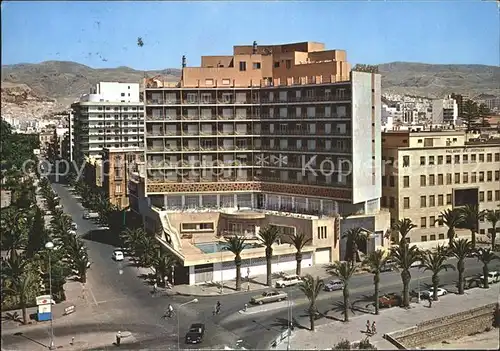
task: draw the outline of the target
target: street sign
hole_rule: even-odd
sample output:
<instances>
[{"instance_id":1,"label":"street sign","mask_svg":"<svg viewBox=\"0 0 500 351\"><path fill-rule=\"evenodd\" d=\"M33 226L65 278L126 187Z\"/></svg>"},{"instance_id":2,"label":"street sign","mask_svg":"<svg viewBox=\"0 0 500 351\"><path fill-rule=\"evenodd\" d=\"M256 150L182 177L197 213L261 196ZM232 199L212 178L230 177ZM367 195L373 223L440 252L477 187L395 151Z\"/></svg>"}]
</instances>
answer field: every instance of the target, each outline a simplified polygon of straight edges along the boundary
<instances>
[{"instance_id":1,"label":"street sign","mask_svg":"<svg viewBox=\"0 0 500 351\"><path fill-rule=\"evenodd\" d=\"M75 307L76 306L72 305L70 306L66 308L65 307L64 314L64 315L68 315L74 313L75 311Z\"/></svg>"}]
</instances>

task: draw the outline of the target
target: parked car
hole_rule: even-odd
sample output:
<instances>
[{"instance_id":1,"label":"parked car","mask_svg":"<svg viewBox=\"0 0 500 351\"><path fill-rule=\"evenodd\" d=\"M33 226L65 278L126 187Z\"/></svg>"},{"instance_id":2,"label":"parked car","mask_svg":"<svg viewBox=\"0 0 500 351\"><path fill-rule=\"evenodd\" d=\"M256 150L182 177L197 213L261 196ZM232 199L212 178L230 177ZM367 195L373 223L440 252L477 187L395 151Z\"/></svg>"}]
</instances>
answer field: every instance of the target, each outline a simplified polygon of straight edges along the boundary
<instances>
[{"instance_id":1,"label":"parked car","mask_svg":"<svg viewBox=\"0 0 500 351\"><path fill-rule=\"evenodd\" d=\"M186 334L185 338L185 342L188 344L197 344L202 342L204 336L205 330L205 325L201 323L195 323L190 326L189 330Z\"/></svg>"},{"instance_id":2,"label":"parked car","mask_svg":"<svg viewBox=\"0 0 500 351\"><path fill-rule=\"evenodd\" d=\"M344 286L343 282L339 280L331 280L331 281L325 284L324 289L325 291L329 291L330 292L338 290L342 290Z\"/></svg>"},{"instance_id":3,"label":"parked car","mask_svg":"<svg viewBox=\"0 0 500 351\"><path fill-rule=\"evenodd\" d=\"M85 211L83 214L83 219L94 219L99 218L99 214L96 212L91 212Z\"/></svg>"},{"instance_id":4,"label":"parked car","mask_svg":"<svg viewBox=\"0 0 500 351\"><path fill-rule=\"evenodd\" d=\"M433 296L434 289L433 288L429 288L431 289L421 292L421 297L425 298L429 298L429 296ZM448 293L447 290L441 288L437 288L437 295L438 297L446 295Z\"/></svg>"},{"instance_id":5,"label":"parked car","mask_svg":"<svg viewBox=\"0 0 500 351\"><path fill-rule=\"evenodd\" d=\"M487 281L488 279L488 284L491 284L496 283L500 281L500 273L496 271L491 271L493 272L489 272L488 274ZM481 284L484 280L484 275L481 275L480 280L481 278Z\"/></svg>"},{"instance_id":6,"label":"parked car","mask_svg":"<svg viewBox=\"0 0 500 351\"><path fill-rule=\"evenodd\" d=\"M402 298L400 295L393 293L389 293L379 297L379 307L382 308L390 308L396 306L400 306L402 302Z\"/></svg>"},{"instance_id":7,"label":"parked car","mask_svg":"<svg viewBox=\"0 0 500 351\"><path fill-rule=\"evenodd\" d=\"M276 287L278 288L282 288L295 285L301 282L301 278L297 275L286 275L284 276L276 282Z\"/></svg>"},{"instance_id":8,"label":"parked car","mask_svg":"<svg viewBox=\"0 0 500 351\"><path fill-rule=\"evenodd\" d=\"M124 259L124 253L120 250L114 250L113 252L113 256L112 256L115 261L123 261Z\"/></svg>"},{"instance_id":9,"label":"parked car","mask_svg":"<svg viewBox=\"0 0 500 351\"><path fill-rule=\"evenodd\" d=\"M252 297L251 301L249 301L253 304L257 304L261 305L265 303L278 302L287 299L288 297L287 293L281 291L273 290L272 291L268 291L264 292L260 295Z\"/></svg>"},{"instance_id":10,"label":"parked car","mask_svg":"<svg viewBox=\"0 0 500 351\"><path fill-rule=\"evenodd\" d=\"M385 272L394 271L396 267L396 263L395 262L391 260L387 260L385 264L382 266L380 271L383 272Z\"/></svg>"}]
</instances>

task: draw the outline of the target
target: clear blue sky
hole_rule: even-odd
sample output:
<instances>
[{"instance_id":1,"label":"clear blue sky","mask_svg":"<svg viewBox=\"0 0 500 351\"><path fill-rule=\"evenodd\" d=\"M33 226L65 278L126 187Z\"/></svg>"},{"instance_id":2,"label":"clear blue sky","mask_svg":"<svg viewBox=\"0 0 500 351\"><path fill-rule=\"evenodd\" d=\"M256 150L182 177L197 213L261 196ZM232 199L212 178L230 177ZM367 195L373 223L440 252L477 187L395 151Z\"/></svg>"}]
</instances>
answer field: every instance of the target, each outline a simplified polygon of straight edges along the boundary
<instances>
[{"instance_id":1,"label":"clear blue sky","mask_svg":"<svg viewBox=\"0 0 500 351\"><path fill-rule=\"evenodd\" d=\"M436 63L457 63L498 65L500 47L499 10L494 2L456 0L426 1L350 1L266 2L207 2L144 2L83 2L71 1L49 2L2 2L2 64L33 63L50 60L74 61L94 67L128 66L138 69L158 69L180 67L182 54L186 55L190 66L199 65L201 55L230 55L234 44L249 45L255 40L261 44L273 44L307 40L323 42L331 49L345 49L350 63L368 63L373 64L396 61ZM144 47L137 47L137 37L143 37Z\"/></svg>"}]
</instances>

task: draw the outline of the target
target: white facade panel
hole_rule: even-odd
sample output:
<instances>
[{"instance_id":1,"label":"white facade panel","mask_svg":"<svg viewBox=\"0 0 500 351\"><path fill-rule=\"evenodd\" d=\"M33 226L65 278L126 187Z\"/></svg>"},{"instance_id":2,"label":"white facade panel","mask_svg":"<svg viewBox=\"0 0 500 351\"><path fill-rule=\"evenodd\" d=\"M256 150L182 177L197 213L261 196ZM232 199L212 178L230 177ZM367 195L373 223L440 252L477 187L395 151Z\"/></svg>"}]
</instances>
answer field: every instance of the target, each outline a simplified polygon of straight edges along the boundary
<instances>
[{"instance_id":1,"label":"white facade panel","mask_svg":"<svg viewBox=\"0 0 500 351\"><path fill-rule=\"evenodd\" d=\"M331 263L331 249L329 248L324 248L320 249L317 249L314 254L314 261L315 265L322 264L326 264Z\"/></svg>"}]
</instances>

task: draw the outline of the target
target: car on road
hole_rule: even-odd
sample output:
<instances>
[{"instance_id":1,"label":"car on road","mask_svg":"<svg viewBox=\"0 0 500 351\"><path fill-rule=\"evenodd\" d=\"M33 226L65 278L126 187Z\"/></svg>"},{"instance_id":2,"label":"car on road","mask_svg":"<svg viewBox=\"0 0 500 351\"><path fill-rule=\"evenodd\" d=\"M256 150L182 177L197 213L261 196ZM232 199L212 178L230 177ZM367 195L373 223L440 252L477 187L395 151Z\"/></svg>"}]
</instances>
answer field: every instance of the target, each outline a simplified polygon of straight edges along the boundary
<instances>
[{"instance_id":1,"label":"car on road","mask_svg":"<svg viewBox=\"0 0 500 351\"><path fill-rule=\"evenodd\" d=\"M389 293L379 297L379 307L382 308L390 308L396 306L400 306L402 302L402 298L400 295L393 293Z\"/></svg>"},{"instance_id":2,"label":"car on road","mask_svg":"<svg viewBox=\"0 0 500 351\"><path fill-rule=\"evenodd\" d=\"M113 253L112 258L116 261L123 261L124 259L124 255L123 251L119 250L114 250Z\"/></svg>"},{"instance_id":3,"label":"car on road","mask_svg":"<svg viewBox=\"0 0 500 351\"><path fill-rule=\"evenodd\" d=\"M381 267L380 272L389 272L394 271L396 267L396 263L395 262L391 260L387 260L383 266Z\"/></svg>"},{"instance_id":4,"label":"car on road","mask_svg":"<svg viewBox=\"0 0 500 351\"><path fill-rule=\"evenodd\" d=\"M99 218L99 214L97 212L93 212L85 211L83 214L83 219L94 219Z\"/></svg>"},{"instance_id":5,"label":"car on road","mask_svg":"<svg viewBox=\"0 0 500 351\"><path fill-rule=\"evenodd\" d=\"M333 292L331 291L342 290L344 287L344 285L342 281L338 280L331 280L331 281L325 284L324 289L326 291Z\"/></svg>"},{"instance_id":6,"label":"car on road","mask_svg":"<svg viewBox=\"0 0 500 351\"><path fill-rule=\"evenodd\" d=\"M429 298L429 296L433 297L434 290L433 288L429 288L431 289L421 292L421 297L425 298ZM448 293L447 290L446 290L442 288L437 288L437 295L438 297L446 295Z\"/></svg>"},{"instance_id":7,"label":"car on road","mask_svg":"<svg viewBox=\"0 0 500 351\"><path fill-rule=\"evenodd\" d=\"M300 276L296 275L285 275L275 283L277 288L282 288L295 285L301 282L301 280Z\"/></svg>"},{"instance_id":8,"label":"car on road","mask_svg":"<svg viewBox=\"0 0 500 351\"><path fill-rule=\"evenodd\" d=\"M288 298L288 297L287 293L281 291L275 290L271 290L273 291L266 291L264 292L260 295L252 297L250 302L253 304L257 304L261 305L265 303L278 302L279 302Z\"/></svg>"},{"instance_id":9,"label":"car on road","mask_svg":"<svg viewBox=\"0 0 500 351\"><path fill-rule=\"evenodd\" d=\"M190 326L189 330L186 334L185 339L185 343L188 344L198 344L202 342L204 336L205 330L205 325L202 323L195 323Z\"/></svg>"},{"instance_id":10,"label":"car on road","mask_svg":"<svg viewBox=\"0 0 500 351\"><path fill-rule=\"evenodd\" d=\"M492 284L495 283L500 282L500 273L496 271L491 271L493 272L489 272L487 278L488 284ZM480 275L481 283L484 281L484 275Z\"/></svg>"}]
</instances>

